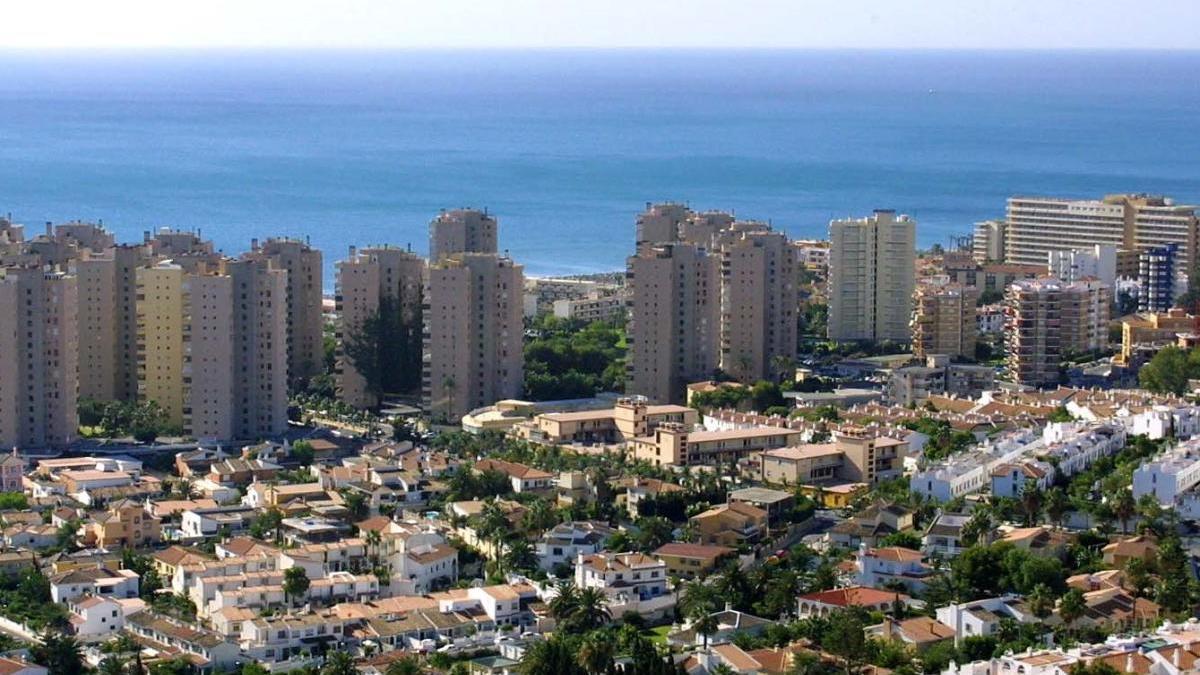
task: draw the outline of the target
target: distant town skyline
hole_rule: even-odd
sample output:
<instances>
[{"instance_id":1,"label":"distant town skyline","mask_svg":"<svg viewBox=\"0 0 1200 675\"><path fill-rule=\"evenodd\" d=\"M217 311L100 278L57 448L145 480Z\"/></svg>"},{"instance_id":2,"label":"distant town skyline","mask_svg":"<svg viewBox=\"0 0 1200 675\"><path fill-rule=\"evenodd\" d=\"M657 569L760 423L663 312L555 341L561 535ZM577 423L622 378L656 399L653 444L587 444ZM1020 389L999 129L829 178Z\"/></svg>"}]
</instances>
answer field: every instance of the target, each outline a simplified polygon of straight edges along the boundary
<instances>
[{"instance_id":1,"label":"distant town skyline","mask_svg":"<svg viewBox=\"0 0 1200 675\"><path fill-rule=\"evenodd\" d=\"M115 0L105 3L10 3L0 10L5 48L215 48L238 47L309 48L619 48L642 47L690 48L1055 49L1194 49L1200 47L1193 28L1200 19L1200 4L1165 0L1064 0L1060 1L1010 0L986 3L931 0L903 4L878 0L815 1L753 0L614 0L598 4L544 0L445 0L433 4L368 0L334 3L315 0L270 0L163 3L146 0Z\"/></svg>"}]
</instances>

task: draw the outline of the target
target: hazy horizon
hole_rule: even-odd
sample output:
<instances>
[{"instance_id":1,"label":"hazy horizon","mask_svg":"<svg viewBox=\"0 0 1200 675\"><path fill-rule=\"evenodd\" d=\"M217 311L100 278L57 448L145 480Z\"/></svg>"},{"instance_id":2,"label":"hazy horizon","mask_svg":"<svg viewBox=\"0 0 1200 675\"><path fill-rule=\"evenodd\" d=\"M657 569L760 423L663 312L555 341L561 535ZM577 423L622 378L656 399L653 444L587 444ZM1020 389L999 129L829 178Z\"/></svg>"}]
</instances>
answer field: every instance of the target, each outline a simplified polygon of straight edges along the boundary
<instances>
[{"instance_id":1,"label":"hazy horizon","mask_svg":"<svg viewBox=\"0 0 1200 675\"><path fill-rule=\"evenodd\" d=\"M74 3L63 0L50 0L40 3L12 3L0 9L0 22L6 29L0 48L359 48L424 49L495 48L511 49L746 48L797 49L990 49L1013 50L1109 49L1191 50L1200 47L1193 27L1200 22L1200 4L1174 0L1001 0L985 3L938 0L898 3L881 0L614 0L601 4L553 0L445 0L435 3L353 0L335 4L319 0L216 0L168 3L152 0L111 0L105 3Z\"/></svg>"}]
</instances>

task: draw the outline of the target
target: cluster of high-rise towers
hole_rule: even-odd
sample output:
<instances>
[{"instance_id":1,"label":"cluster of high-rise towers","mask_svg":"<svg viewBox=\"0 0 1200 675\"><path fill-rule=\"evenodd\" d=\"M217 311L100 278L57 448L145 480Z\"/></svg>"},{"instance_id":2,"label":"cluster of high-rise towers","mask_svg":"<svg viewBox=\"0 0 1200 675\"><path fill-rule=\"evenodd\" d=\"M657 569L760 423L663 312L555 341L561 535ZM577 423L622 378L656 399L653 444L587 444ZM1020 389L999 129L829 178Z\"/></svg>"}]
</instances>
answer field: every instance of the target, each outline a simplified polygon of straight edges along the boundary
<instances>
[{"instance_id":1,"label":"cluster of high-rise towers","mask_svg":"<svg viewBox=\"0 0 1200 675\"><path fill-rule=\"evenodd\" d=\"M298 239L269 239L237 257L224 256L196 232L165 230L145 234L141 243L121 244L102 225L76 222L47 227L44 233L26 239L23 227L0 218L0 324L0 446L35 447L66 445L76 438L78 400L157 402L172 424L196 439L222 441L278 436L286 429L288 394L324 370L322 253ZM450 419L485 402L519 394L522 381L522 269L496 251L496 220L483 211L445 211L430 223L430 261L400 248L383 247L355 250L338 265L338 333L344 335L357 329L387 295L397 301L390 306L422 318L421 384L426 405L435 417ZM377 403L346 354L339 354L336 376L342 397L363 408Z\"/></svg>"},{"instance_id":2,"label":"cluster of high-rise towers","mask_svg":"<svg viewBox=\"0 0 1200 675\"><path fill-rule=\"evenodd\" d=\"M797 351L797 295L796 254L787 237L764 222L737 220L730 212L696 212L679 203L648 205L637 221L636 253L627 260L627 286L630 302L626 390L662 402L677 402L683 399L686 384L711 378L719 371L745 383L782 373L790 367Z\"/></svg>"}]
</instances>

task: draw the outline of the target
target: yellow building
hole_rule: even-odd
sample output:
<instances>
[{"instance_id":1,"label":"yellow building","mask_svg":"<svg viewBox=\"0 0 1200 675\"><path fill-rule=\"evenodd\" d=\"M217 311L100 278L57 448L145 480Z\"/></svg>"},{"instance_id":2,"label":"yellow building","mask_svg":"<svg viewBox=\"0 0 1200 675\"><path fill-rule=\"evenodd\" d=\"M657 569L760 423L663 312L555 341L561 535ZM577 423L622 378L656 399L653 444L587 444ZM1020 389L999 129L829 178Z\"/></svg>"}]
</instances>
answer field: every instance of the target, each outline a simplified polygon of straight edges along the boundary
<instances>
[{"instance_id":1,"label":"yellow building","mask_svg":"<svg viewBox=\"0 0 1200 675\"><path fill-rule=\"evenodd\" d=\"M1122 363L1128 363L1134 351L1139 344L1152 344L1158 342L1174 342L1177 334L1193 332L1195 325L1195 317L1187 314L1184 309L1172 309L1165 313L1144 313L1130 315L1122 320L1122 346L1119 358Z\"/></svg>"},{"instance_id":2,"label":"yellow building","mask_svg":"<svg viewBox=\"0 0 1200 675\"><path fill-rule=\"evenodd\" d=\"M725 546L669 542L653 552L654 557L666 564L668 574L687 579L703 577L731 558L736 558L736 550Z\"/></svg>"},{"instance_id":3,"label":"yellow building","mask_svg":"<svg viewBox=\"0 0 1200 675\"><path fill-rule=\"evenodd\" d=\"M80 535L81 539L86 545L108 549L131 547L149 546L161 540L161 521L147 514L142 506L131 501L123 500L111 505L107 512L99 514L85 523Z\"/></svg>"},{"instance_id":4,"label":"yellow building","mask_svg":"<svg viewBox=\"0 0 1200 675\"><path fill-rule=\"evenodd\" d=\"M182 428L184 420L184 380L183 376L184 354L184 270L168 260L154 266L137 269L137 312L139 365L138 390L139 399L156 402L165 412L170 424Z\"/></svg>"}]
</instances>

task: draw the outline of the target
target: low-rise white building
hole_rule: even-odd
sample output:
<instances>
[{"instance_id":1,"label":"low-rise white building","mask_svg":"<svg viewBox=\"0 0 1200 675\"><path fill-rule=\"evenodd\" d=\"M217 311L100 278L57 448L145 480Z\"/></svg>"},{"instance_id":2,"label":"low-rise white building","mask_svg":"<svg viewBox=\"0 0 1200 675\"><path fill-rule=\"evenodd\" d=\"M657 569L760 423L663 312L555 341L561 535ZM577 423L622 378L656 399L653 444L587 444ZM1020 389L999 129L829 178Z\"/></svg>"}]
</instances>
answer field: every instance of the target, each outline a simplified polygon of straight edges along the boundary
<instances>
[{"instance_id":1,"label":"low-rise white building","mask_svg":"<svg viewBox=\"0 0 1200 675\"><path fill-rule=\"evenodd\" d=\"M121 604L110 598L92 595L84 595L67 603L72 615L69 620L72 631L75 635L84 640L103 639L124 628L125 624L125 617Z\"/></svg>"},{"instance_id":2,"label":"low-rise white building","mask_svg":"<svg viewBox=\"0 0 1200 675\"><path fill-rule=\"evenodd\" d=\"M113 598L135 598L139 596L140 578L136 572L126 569L113 571L97 566L69 570L50 577L50 588L52 600L59 603L65 603L85 595L92 595Z\"/></svg>"},{"instance_id":3,"label":"low-rise white building","mask_svg":"<svg viewBox=\"0 0 1200 675\"><path fill-rule=\"evenodd\" d=\"M561 523L543 534L535 547L541 569L549 571L560 565L570 565L581 555L589 555L604 551L607 540L618 531L605 523L594 521L575 521Z\"/></svg>"},{"instance_id":4,"label":"low-rise white building","mask_svg":"<svg viewBox=\"0 0 1200 675\"><path fill-rule=\"evenodd\" d=\"M955 629L959 638L993 635L1000 629L1001 623L1004 619L1010 619L1020 623L1038 623L1042 622L1024 604L1020 599L1014 596L1006 596L983 599L967 603L951 604L936 609L936 617L938 621Z\"/></svg>"},{"instance_id":5,"label":"low-rise white building","mask_svg":"<svg viewBox=\"0 0 1200 675\"><path fill-rule=\"evenodd\" d=\"M900 547L869 548L861 544L855 558L855 583L861 586L875 588L889 588L895 585L902 585L910 592L924 591L933 572L932 568L923 562L923 553Z\"/></svg>"},{"instance_id":6,"label":"low-rise white building","mask_svg":"<svg viewBox=\"0 0 1200 675\"><path fill-rule=\"evenodd\" d=\"M594 588L602 590L608 598L608 609L615 620L627 613L637 613L650 621L667 615L674 607L674 597L668 590L666 563L650 556L639 553L599 553L579 556L575 566L575 585L580 588Z\"/></svg>"},{"instance_id":7,"label":"low-rise white building","mask_svg":"<svg viewBox=\"0 0 1200 675\"><path fill-rule=\"evenodd\" d=\"M1167 507L1174 506L1184 493L1200 483L1200 439L1185 442L1134 469L1132 482L1134 499L1139 499L1145 495L1153 495L1160 505Z\"/></svg>"}]
</instances>

